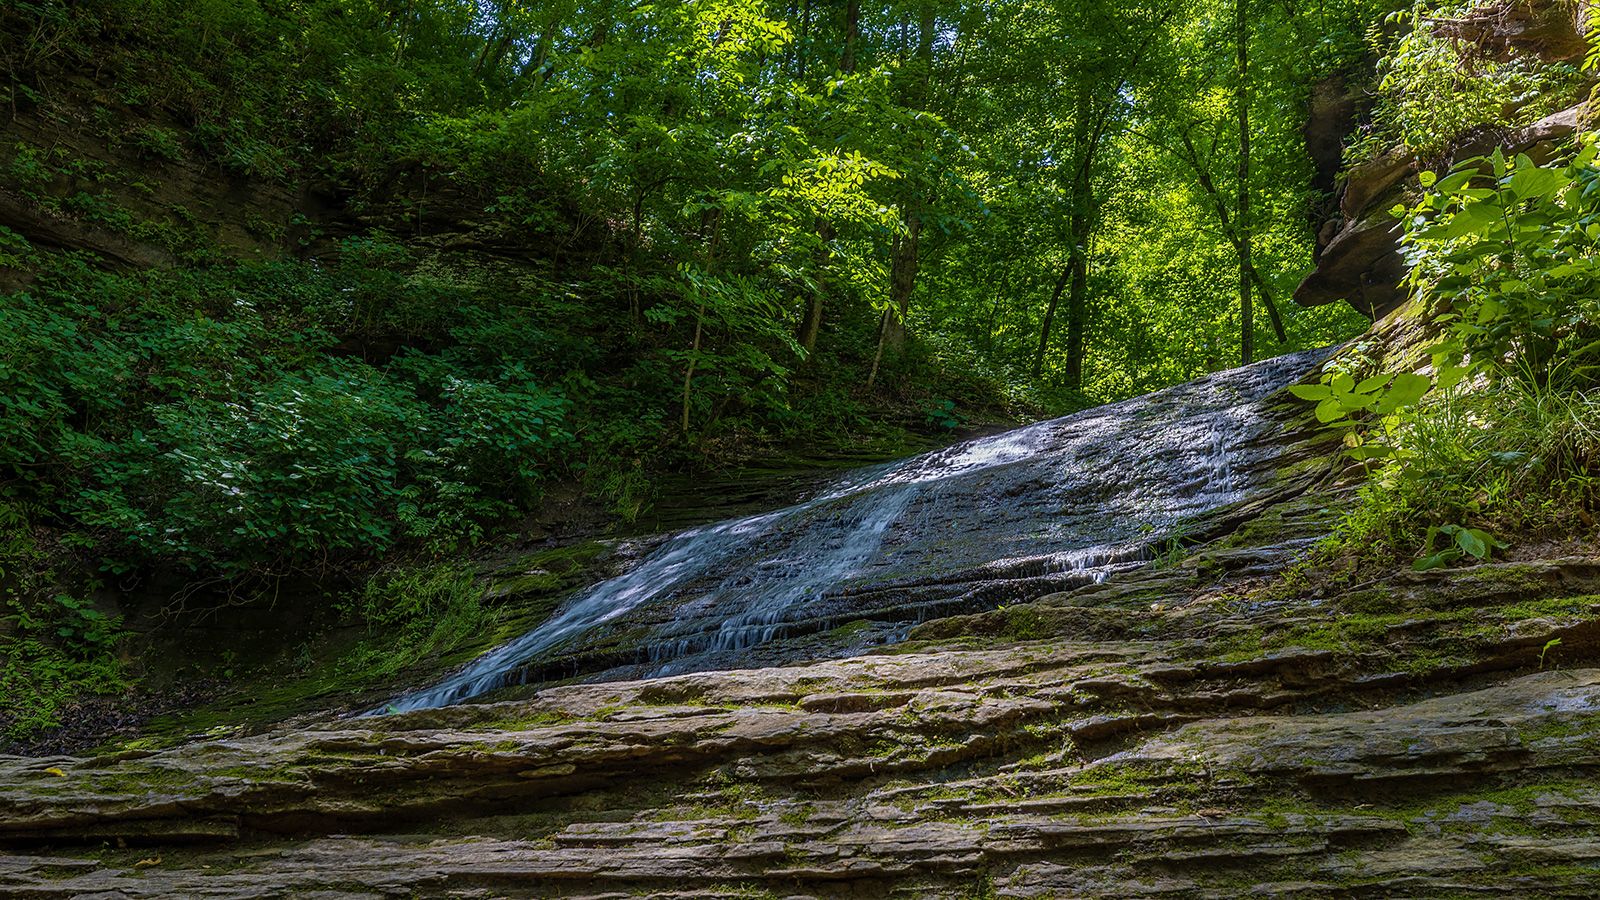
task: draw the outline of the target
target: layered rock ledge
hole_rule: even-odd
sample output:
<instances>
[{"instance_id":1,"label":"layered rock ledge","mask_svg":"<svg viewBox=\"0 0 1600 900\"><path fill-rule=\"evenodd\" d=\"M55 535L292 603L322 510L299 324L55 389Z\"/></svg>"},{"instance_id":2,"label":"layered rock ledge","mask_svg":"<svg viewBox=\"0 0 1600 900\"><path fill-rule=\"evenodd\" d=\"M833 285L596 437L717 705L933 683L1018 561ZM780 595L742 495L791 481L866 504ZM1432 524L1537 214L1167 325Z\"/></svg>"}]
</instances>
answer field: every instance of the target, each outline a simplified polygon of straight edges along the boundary
<instances>
[{"instance_id":1,"label":"layered rock ledge","mask_svg":"<svg viewBox=\"0 0 1600 900\"><path fill-rule=\"evenodd\" d=\"M1306 595L1275 574L1329 526L1341 496L1337 490L1275 505L1242 529L1181 561L1031 603L927 624L896 652L805 665L547 689L527 699L381 717L328 720L195 742L164 751L0 761L0 894L28 897L750 897L1371 896L1458 896L1513 889L1535 896L1593 896L1600 879L1600 668L1595 668L1600 559L1579 549L1553 559L1413 574Z\"/></svg>"}]
</instances>

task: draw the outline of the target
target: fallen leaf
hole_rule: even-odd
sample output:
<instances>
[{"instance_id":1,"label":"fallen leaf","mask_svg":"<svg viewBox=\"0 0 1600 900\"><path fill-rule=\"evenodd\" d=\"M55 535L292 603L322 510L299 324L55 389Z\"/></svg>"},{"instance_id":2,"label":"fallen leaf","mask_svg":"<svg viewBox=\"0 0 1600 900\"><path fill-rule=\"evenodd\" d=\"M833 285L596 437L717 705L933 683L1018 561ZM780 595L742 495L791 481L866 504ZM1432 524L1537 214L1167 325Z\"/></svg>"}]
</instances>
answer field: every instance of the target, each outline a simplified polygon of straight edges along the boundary
<instances>
[{"instance_id":1,"label":"fallen leaf","mask_svg":"<svg viewBox=\"0 0 1600 900\"><path fill-rule=\"evenodd\" d=\"M44 773L47 774L59 777L66 777L67 773L59 767L51 767L44 770Z\"/></svg>"}]
</instances>

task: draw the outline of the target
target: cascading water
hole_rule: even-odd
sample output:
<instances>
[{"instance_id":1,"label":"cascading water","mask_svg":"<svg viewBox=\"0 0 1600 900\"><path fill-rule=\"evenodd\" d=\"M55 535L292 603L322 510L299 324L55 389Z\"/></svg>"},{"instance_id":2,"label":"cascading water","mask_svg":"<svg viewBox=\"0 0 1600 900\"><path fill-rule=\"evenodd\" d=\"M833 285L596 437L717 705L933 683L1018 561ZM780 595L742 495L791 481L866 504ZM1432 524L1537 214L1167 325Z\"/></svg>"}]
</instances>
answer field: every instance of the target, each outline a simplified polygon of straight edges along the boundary
<instances>
[{"instance_id":1,"label":"cascading water","mask_svg":"<svg viewBox=\"0 0 1600 900\"><path fill-rule=\"evenodd\" d=\"M1324 359L1328 351L1310 351L1223 372L1171 389L848 474L818 496L786 509L697 528L672 537L630 571L577 594L543 625L482 656L438 685L397 698L380 713L448 705L526 678L530 665L556 651L566 655L596 654L610 622L640 634L631 674L652 675L740 662L741 654L776 640L815 633L858 619L907 625L933 617L1011 602L1098 581L1150 559L1158 542L1171 539L1187 520L1238 501L1265 482L1273 457L1270 439L1282 429L1264 400Z\"/></svg>"}]
</instances>

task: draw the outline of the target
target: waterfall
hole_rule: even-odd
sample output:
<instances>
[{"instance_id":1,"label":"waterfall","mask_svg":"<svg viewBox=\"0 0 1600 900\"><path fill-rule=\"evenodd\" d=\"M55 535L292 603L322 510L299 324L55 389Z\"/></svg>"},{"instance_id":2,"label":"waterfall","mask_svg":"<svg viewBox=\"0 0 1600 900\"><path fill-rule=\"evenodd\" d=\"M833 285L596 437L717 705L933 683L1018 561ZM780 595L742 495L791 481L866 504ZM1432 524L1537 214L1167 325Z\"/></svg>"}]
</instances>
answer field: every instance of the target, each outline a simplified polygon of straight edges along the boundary
<instances>
[{"instance_id":1,"label":"waterfall","mask_svg":"<svg viewBox=\"0 0 1600 900\"><path fill-rule=\"evenodd\" d=\"M1216 374L1166 390L847 474L816 496L786 509L695 528L673 536L631 570L574 595L552 617L528 633L485 654L437 684L397 698L374 712L401 711L452 704L520 680L530 663L555 651L574 653L619 619L651 635L639 646L639 675L662 675L713 662L736 664L743 654L774 641L860 619L906 624L1088 584L1153 558L1157 543L1181 533L1184 522L1245 498L1266 479L1258 470L1272 461L1271 439L1283 426L1267 412L1267 398L1323 361L1328 351L1308 351Z\"/></svg>"}]
</instances>

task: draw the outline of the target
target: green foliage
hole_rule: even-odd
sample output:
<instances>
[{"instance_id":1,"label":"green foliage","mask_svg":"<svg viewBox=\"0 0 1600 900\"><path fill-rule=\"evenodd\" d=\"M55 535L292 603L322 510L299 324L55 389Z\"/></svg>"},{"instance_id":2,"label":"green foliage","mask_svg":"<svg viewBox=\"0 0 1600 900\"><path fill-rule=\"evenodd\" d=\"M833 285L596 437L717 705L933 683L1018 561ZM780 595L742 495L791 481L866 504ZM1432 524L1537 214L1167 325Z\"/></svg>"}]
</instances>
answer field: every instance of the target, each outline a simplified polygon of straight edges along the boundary
<instances>
[{"instance_id":1,"label":"green foliage","mask_svg":"<svg viewBox=\"0 0 1600 900\"><path fill-rule=\"evenodd\" d=\"M364 621L369 635L335 663L342 675L360 684L395 674L416 663L446 654L480 636L495 621L493 613L482 604L483 590L471 573L448 565L422 566L396 565L371 577L340 606L342 614Z\"/></svg>"},{"instance_id":2,"label":"green foliage","mask_svg":"<svg viewBox=\"0 0 1600 900\"><path fill-rule=\"evenodd\" d=\"M1555 638L1546 642L1542 647L1539 655L1538 666L1541 670L1544 668L1546 657L1549 651L1558 647L1562 644L1562 638Z\"/></svg>"},{"instance_id":3,"label":"green foliage","mask_svg":"<svg viewBox=\"0 0 1600 900\"><path fill-rule=\"evenodd\" d=\"M956 403L951 400L943 400L930 405L927 409L925 416L925 424L938 427L949 431L961 426L962 418L956 410Z\"/></svg>"},{"instance_id":4,"label":"green foliage","mask_svg":"<svg viewBox=\"0 0 1600 900\"><path fill-rule=\"evenodd\" d=\"M1424 158L1440 152L1464 129L1481 125L1515 126L1528 124L1577 101L1583 77L1577 65L1542 63L1530 55L1515 55L1503 61L1478 55L1472 47L1440 27L1484 9L1481 0L1439 3L1423 0L1406 9L1394 12L1369 29L1369 46L1381 58L1377 102L1365 134L1347 147L1347 158L1355 164L1370 159L1397 143Z\"/></svg>"},{"instance_id":5,"label":"green foliage","mask_svg":"<svg viewBox=\"0 0 1600 900\"><path fill-rule=\"evenodd\" d=\"M1368 488L1368 536L1380 530L1403 531L1436 525L1475 523L1492 532L1545 534L1581 532L1597 498L1596 462L1600 460L1600 408L1590 394L1549 388L1522 381L1507 381L1470 391L1458 391L1422 407L1404 419L1392 440L1400 463L1383 471Z\"/></svg>"},{"instance_id":6,"label":"green foliage","mask_svg":"<svg viewBox=\"0 0 1600 900\"><path fill-rule=\"evenodd\" d=\"M178 234L154 234L116 191L126 173L63 149L19 145L4 160L18 192L48 211L177 249L184 263L158 275L105 271L90 257L38 252L0 231L0 262L27 274L0 305L1 415L0 467L68 538L113 568L152 566L231 574L277 572L396 552L451 553L534 509L551 478L578 478L624 519L638 515L663 464L695 464L779 442L840 438L889 413L951 431L969 414L1060 412L1174 383L1231 363L1242 344L1237 310L1218 296L1240 262L1215 199L1254 191L1249 238L1262 285L1284 312L1284 350L1336 341L1364 324L1347 308L1300 309L1283 301L1311 259L1313 194L1301 127L1309 84L1357 64L1367 26L1388 7L1377 0L1337 0L1304 17L1267 5L1234 33L1230 3L965 4L949 0L858 9L859 20L753 1L530 4L449 0L412 4L35 0L0 13L27 49L7 58L18 113L51 116L56 94L82 106L116 157L159 166L181 161L343 202L330 221L245 222L259 236L295 231L303 261L237 263ZM1409 372L1390 377L1329 376L1318 416L1352 435L1352 456L1383 457L1422 383ZM1388 71L1393 92L1439 76L1439 43L1418 12ZM1461 97L1475 109L1503 92L1557 84L1492 73L1493 91ZM1401 129L1440 131L1422 110L1394 107ZM93 60L102 80L80 96L67 87ZM1238 39L1254 54L1248 78L1230 68ZM1046 310L1067 285L1067 305L1044 340Z\"/></svg>"},{"instance_id":7,"label":"green foliage","mask_svg":"<svg viewBox=\"0 0 1600 900\"><path fill-rule=\"evenodd\" d=\"M74 592L63 591L48 551L40 545L32 521L33 510L0 489L0 629L0 732L8 739L24 738L59 723L59 711L86 695L115 693L127 687L114 649L123 636L119 621L98 609L86 596L96 586L90 581Z\"/></svg>"},{"instance_id":8,"label":"green foliage","mask_svg":"<svg viewBox=\"0 0 1600 900\"><path fill-rule=\"evenodd\" d=\"M489 302L470 284L409 276L371 261L369 243L355 243L333 270L290 263L221 267L145 276L101 273L70 257L48 259L44 274L29 292L0 297L0 351L12 364L0 370L0 427L16 438L0 446L0 468L26 486L39 503L89 537L113 568L151 563L233 573L322 564L341 554L372 554L406 544L443 551L481 536L483 525L534 503L551 466L559 464L572 436L563 424L570 404L529 369L528 345L539 341L533 328L516 333L493 321ZM379 364L332 354L339 333L415 333L415 329L451 335L460 342L428 351L406 346ZM445 327L436 316L453 305L456 325ZM369 310L368 298L381 290L390 302Z\"/></svg>"},{"instance_id":9,"label":"green foliage","mask_svg":"<svg viewBox=\"0 0 1600 900\"><path fill-rule=\"evenodd\" d=\"M1508 545L1495 534L1581 532L1591 528L1600 482L1600 401L1595 398L1600 347L1596 257L1600 257L1600 182L1593 139L1541 167L1524 155L1510 160L1499 154L1465 161L1443 179L1423 172L1424 195L1414 206L1395 210L1406 217L1406 244L1417 302L1432 305L1445 336L1432 348L1432 374L1378 374L1359 381L1347 371L1329 371L1319 384L1290 388L1298 397L1316 403L1317 419L1347 431L1347 452L1358 460L1390 460L1363 492L1363 503L1344 524L1340 544L1370 555L1417 551L1416 569L1425 570L1467 559L1482 560Z\"/></svg>"},{"instance_id":10,"label":"green foliage","mask_svg":"<svg viewBox=\"0 0 1600 900\"><path fill-rule=\"evenodd\" d=\"M381 212L420 229L436 207L469 210L498 241L600 249L594 262L551 273L591 322L633 326L604 350L643 357L650 416L686 380L677 440L707 449L727 436L769 429L806 401L789 390L801 360L793 341L810 301L821 302L823 335L807 357L835 356L839 377L862 383L892 291L895 247L913 247L906 325L924 349L891 347L880 383L915 396L952 368L984 374L973 398L1064 411L1162 386L1220 367L1238 340L1233 313L1214 302L1231 254L1192 178L1149 134L1201 125L1226 144L1228 86L1213 75L1229 51L1215 29L1226 4L1207 3L1178 15L1160 3L1002 4L986 11L949 0L865 8L850 38L838 16L741 0L702 4L511 4L444 0L396 10L332 0L296 3L34 2L11 12L13 28L47 50L18 62L12 81L18 92L95 58L129 109L157 121L170 114L185 127L106 125L113 137L152 161L199 153L226 170L259 178L338 184L361 212ZM1299 123L1305 84L1356 59L1372 1L1342 0L1320 6L1314 28L1271 10L1257 24L1258 266L1284 296L1310 256ZM1075 211L1092 219L1090 303L1081 311L1087 348L1084 383L1069 383L1059 347L1047 347L1042 383L1030 370L1050 287L1082 238L1067 227ZM1286 308L1289 348L1328 343L1360 326L1353 312ZM695 348L695 330L724 332Z\"/></svg>"},{"instance_id":11,"label":"green foliage","mask_svg":"<svg viewBox=\"0 0 1600 900\"><path fill-rule=\"evenodd\" d=\"M1450 564L1466 556L1478 561L1486 561L1495 549L1508 549L1509 545L1483 530L1450 524L1440 526L1430 526L1423 544L1422 555L1412 567L1417 571L1425 571ZM1452 542L1443 548L1436 548L1436 543L1442 536Z\"/></svg>"},{"instance_id":12,"label":"green foliage","mask_svg":"<svg viewBox=\"0 0 1600 900\"><path fill-rule=\"evenodd\" d=\"M1464 161L1442 180L1424 172L1425 196L1407 212L1406 240L1413 263L1411 282L1424 302L1438 298L1451 335L1434 351L1444 377L1463 378L1462 365L1499 377L1511 376L1583 386L1594 383L1600 370L1600 180L1595 140L1587 137L1577 149L1542 167L1524 154L1509 160L1499 153Z\"/></svg>"},{"instance_id":13,"label":"green foliage","mask_svg":"<svg viewBox=\"0 0 1600 900\"><path fill-rule=\"evenodd\" d=\"M1416 406L1433 385L1429 377L1409 372L1392 374L1381 372L1358 381L1348 372L1329 369L1317 385L1293 385L1288 390L1296 397L1316 403L1314 415L1325 427L1347 431L1346 455L1357 460L1375 459L1394 455L1395 449L1388 444L1370 439L1371 433L1392 434L1399 424L1402 411Z\"/></svg>"},{"instance_id":14,"label":"green foliage","mask_svg":"<svg viewBox=\"0 0 1600 900\"><path fill-rule=\"evenodd\" d=\"M128 686L115 658L107 656L84 658L63 650L56 642L32 637L7 637L0 640L0 699L0 725L6 738L24 738L60 724L59 712L84 695L115 694Z\"/></svg>"}]
</instances>

